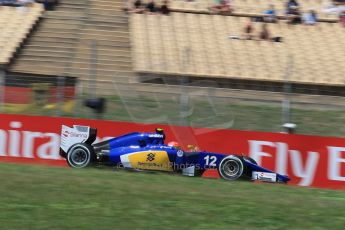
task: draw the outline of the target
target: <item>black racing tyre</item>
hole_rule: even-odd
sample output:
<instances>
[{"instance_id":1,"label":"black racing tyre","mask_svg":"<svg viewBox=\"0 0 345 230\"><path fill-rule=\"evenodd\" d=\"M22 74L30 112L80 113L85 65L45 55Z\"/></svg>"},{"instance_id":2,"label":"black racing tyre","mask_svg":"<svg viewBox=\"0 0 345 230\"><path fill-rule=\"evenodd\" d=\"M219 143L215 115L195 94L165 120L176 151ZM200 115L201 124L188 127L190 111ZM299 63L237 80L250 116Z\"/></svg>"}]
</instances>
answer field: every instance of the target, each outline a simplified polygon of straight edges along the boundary
<instances>
[{"instance_id":1,"label":"black racing tyre","mask_svg":"<svg viewBox=\"0 0 345 230\"><path fill-rule=\"evenodd\" d=\"M219 174L223 179L232 181L238 179L244 175L245 171L244 163L240 157L234 155L230 155L222 159L222 160L218 166L218 170Z\"/></svg>"},{"instance_id":2,"label":"black racing tyre","mask_svg":"<svg viewBox=\"0 0 345 230\"><path fill-rule=\"evenodd\" d=\"M90 166L95 162L96 158L96 156L94 151L91 145L83 143L79 143L74 145L68 150L66 158L67 162L71 167L76 168L84 168L88 166Z\"/></svg>"}]
</instances>

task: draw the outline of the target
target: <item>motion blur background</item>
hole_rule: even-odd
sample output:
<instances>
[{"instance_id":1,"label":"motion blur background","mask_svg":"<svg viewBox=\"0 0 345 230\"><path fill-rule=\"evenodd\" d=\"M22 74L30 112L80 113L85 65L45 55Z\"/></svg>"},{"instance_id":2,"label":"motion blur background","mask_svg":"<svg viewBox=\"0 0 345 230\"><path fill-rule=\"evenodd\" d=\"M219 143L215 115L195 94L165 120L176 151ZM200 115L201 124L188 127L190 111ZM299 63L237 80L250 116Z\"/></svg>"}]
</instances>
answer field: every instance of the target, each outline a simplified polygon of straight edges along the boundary
<instances>
[{"instance_id":1,"label":"motion blur background","mask_svg":"<svg viewBox=\"0 0 345 230\"><path fill-rule=\"evenodd\" d=\"M297 123L297 133L345 137L345 26L344 0L331 1L315 0L240 0L225 1L203 0L137 1L109 0L0 0L0 113L57 116L193 126L260 131L281 132L283 123ZM72 170L64 168L0 163L0 229L230 229L345 229L345 192L322 189L225 181L147 173L133 173L119 170L94 168L82 170ZM344 155L329 153L329 146L340 149L342 139L309 142L303 140L320 140L292 135L274 134L285 137L273 138L272 146L266 156L282 155L278 160L268 156L273 170L276 161L295 178L301 181L308 178L320 187L344 189ZM45 129L43 121L36 123L41 118L27 119L23 130L18 128L22 123L11 115L2 122L6 127L1 127L0 153L1 161L11 158L11 162L44 162L57 150L58 138L46 138L58 136L59 129ZM25 155L31 146L33 152L46 151L47 159ZM331 167L340 172L337 181L329 176ZM303 158L287 158L290 151ZM243 148L230 140L225 144ZM30 124L43 129L30 129ZM6 145L14 148L6 153ZM333 160L334 165L328 163L330 155Z\"/></svg>"},{"instance_id":2,"label":"motion blur background","mask_svg":"<svg viewBox=\"0 0 345 230\"><path fill-rule=\"evenodd\" d=\"M148 123L158 123L279 132L283 123L290 122L297 124L297 132L303 134L345 136L344 72L345 68L345 29L342 22L343 1L298 0L299 15L303 15L311 10L317 13L317 23L310 25L289 23L291 15L287 14L287 1L261 0L232 0L228 9L227 2L217 4L211 0L196 0L192 1L172 0L168 2L168 15L158 12L164 1L155 1L157 9L146 12L145 1L141 1L142 6L135 8L134 1L112 0L71 0L50 1L42 0L35 3L31 1L0 1L0 45L0 112L40 115L77 117ZM274 5L276 21L267 24L270 37L280 37L280 42L257 38L243 39L245 29L249 22L255 38L260 31L270 5ZM105 106L94 110L85 106L85 102L95 105L101 97L105 99Z\"/></svg>"}]
</instances>

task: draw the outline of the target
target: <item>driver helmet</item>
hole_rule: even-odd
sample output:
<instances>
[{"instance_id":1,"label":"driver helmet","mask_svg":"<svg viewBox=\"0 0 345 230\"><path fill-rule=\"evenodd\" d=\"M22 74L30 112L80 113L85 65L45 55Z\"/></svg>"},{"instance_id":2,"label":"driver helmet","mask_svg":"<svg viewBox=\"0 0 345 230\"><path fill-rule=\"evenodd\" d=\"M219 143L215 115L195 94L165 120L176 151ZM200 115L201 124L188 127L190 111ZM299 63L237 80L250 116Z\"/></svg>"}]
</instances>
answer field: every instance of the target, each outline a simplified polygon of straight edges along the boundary
<instances>
[{"instance_id":1,"label":"driver helmet","mask_svg":"<svg viewBox=\"0 0 345 230\"><path fill-rule=\"evenodd\" d=\"M159 134L163 135L163 141L164 141L166 137L164 131L164 129L160 128L156 128L155 131L158 135Z\"/></svg>"},{"instance_id":2,"label":"driver helmet","mask_svg":"<svg viewBox=\"0 0 345 230\"><path fill-rule=\"evenodd\" d=\"M160 134L164 134L164 130L161 128L157 128L155 129L156 133Z\"/></svg>"},{"instance_id":3,"label":"driver helmet","mask_svg":"<svg viewBox=\"0 0 345 230\"><path fill-rule=\"evenodd\" d=\"M175 141L172 141L168 143L168 146L172 147L179 150L180 148L181 150L181 147L179 143Z\"/></svg>"}]
</instances>

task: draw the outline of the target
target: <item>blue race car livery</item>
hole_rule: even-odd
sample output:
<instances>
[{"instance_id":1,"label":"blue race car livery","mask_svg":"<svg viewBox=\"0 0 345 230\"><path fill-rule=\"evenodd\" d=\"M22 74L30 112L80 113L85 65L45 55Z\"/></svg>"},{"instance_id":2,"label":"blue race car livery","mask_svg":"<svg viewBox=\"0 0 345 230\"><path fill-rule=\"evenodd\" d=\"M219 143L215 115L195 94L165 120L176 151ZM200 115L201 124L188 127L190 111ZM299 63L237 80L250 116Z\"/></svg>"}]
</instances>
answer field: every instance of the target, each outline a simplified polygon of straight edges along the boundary
<instances>
[{"instance_id":1,"label":"blue race car livery","mask_svg":"<svg viewBox=\"0 0 345 230\"><path fill-rule=\"evenodd\" d=\"M94 144L96 137L97 130L87 126L74 125L73 127L62 126L60 151L60 155L65 158L68 164L74 168L82 168L98 164L114 166L120 168L140 170L161 171L180 173L187 176L201 176L207 169L217 169L221 178L232 181L237 179L252 180L257 180L269 182L287 183L290 179L286 175L282 175L260 166L251 158L246 156L233 154L229 155L204 151L185 151L176 147L165 143L165 134L162 129L158 129L154 132L143 133L135 132L127 134Z\"/></svg>"}]
</instances>

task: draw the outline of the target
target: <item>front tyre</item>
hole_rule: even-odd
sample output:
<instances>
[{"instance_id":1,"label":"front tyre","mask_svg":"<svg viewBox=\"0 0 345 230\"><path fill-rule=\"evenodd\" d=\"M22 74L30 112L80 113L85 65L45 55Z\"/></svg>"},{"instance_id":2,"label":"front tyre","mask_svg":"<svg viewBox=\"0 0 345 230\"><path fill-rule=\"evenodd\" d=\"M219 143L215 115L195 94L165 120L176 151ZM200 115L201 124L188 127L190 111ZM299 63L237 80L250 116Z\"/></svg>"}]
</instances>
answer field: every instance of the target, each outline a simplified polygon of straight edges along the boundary
<instances>
[{"instance_id":1,"label":"front tyre","mask_svg":"<svg viewBox=\"0 0 345 230\"><path fill-rule=\"evenodd\" d=\"M90 145L83 143L79 143L74 145L68 150L66 158L67 162L71 167L76 168L83 168L91 165L95 161L96 157L93 149Z\"/></svg>"},{"instance_id":2,"label":"front tyre","mask_svg":"<svg viewBox=\"0 0 345 230\"><path fill-rule=\"evenodd\" d=\"M219 174L223 179L232 181L235 180L236 180L241 177L244 173L244 166L242 160L237 156L232 155L224 158L223 158L218 167L218 170Z\"/></svg>"}]
</instances>

